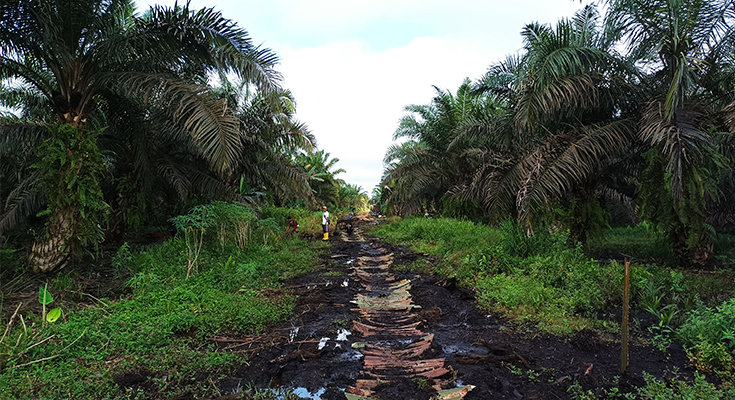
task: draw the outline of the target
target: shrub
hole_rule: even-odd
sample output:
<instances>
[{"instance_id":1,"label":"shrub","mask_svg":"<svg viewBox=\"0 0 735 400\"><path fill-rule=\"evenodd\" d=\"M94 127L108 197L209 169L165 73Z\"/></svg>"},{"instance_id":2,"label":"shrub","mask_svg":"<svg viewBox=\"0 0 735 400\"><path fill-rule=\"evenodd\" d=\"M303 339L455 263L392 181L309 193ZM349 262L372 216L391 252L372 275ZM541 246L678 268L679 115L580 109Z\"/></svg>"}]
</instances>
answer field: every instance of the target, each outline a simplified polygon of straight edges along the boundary
<instances>
[{"instance_id":1,"label":"shrub","mask_svg":"<svg viewBox=\"0 0 735 400\"><path fill-rule=\"evenodd\" d=\"M690 312L685 322L678 331L679 336L686 345L693 346L698 343L705 342L714 345L722 343L726 345L730 351L735 350L735 299L731 299L715 309L707 307L701 307Z\"/></svg>"},{"instance_id":2,"label":"shrub","mask_svg":"<svg viewBox=\"0 0 735 400\"><path fill-rule=\"evenodd\" d=\"M645 387L638 389L638 393L642 399L661 400L717 400L722 399L725 394L720 391L712 384L706 381L704 376L697 374L695 376L695 380L690 386L687 382L679 380L671 380L668 382L658 380L651 375L643 372L646 383ZM726 398L730 399L733 393L728 393Z\"/></svg>"}]
</instances>

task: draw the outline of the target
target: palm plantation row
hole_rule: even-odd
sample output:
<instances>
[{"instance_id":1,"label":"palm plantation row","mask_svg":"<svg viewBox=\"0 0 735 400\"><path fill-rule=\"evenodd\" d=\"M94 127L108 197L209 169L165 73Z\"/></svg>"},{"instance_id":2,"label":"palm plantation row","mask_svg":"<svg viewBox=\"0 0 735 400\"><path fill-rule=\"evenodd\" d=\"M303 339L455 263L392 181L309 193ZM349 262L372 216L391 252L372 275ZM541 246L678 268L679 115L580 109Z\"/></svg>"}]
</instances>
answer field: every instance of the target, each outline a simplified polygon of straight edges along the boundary
<instances>
[{"instance_id":1,"label":"palm plantation row","mask_svg":"<svg viewBox=\"0 0 735 400\"><path fill-rule=\"evenodd\" d=\"M434 211L495 221L513 218L529 233L550 223L563 225L571 231L570 240L584 242L600 232L610 219L629 225L646 219L667 234L677 256L684 265L704 265L713 260L711 237L716 230L735 222L733 181L735 116L733 58L735 47L735 9L731 1L602 0L603 16L595 5L584 7L572 18L552 26L530 23L522 29L523 51L491 66L478 81L465 81L455 93L438 89L431 104L408 106L394 138L401 140L390 148L385 157L386 168L379 195L384 206L405 215Z\"/></svg>"},{"instance_id":2,"label":"palm plantation row","mask_svg":"<svg viewBox=\"0 0 735 400\"><path fill-rule=\"evenodd\" d=\"M140 14L130 0L55 0L43 1L11 0L0 3L0 105L7 110L0 121L0 216L0 235L32 229L37 233L29 261L34 271L49 271L62 266L71 255L106 238L116 238L147 221L181 213L198 201L220 199L313 206L318 202L348 208L366 200L361 188L335 178L338 173L328 152L316 150L316 141L306 125L295 119L295 99L281 84L281 77L275 69L279 58L269 49L254 45L247 32L212 9L194 10L183 4L172 8L154 7Z\"/></svg>"}]
</instances>

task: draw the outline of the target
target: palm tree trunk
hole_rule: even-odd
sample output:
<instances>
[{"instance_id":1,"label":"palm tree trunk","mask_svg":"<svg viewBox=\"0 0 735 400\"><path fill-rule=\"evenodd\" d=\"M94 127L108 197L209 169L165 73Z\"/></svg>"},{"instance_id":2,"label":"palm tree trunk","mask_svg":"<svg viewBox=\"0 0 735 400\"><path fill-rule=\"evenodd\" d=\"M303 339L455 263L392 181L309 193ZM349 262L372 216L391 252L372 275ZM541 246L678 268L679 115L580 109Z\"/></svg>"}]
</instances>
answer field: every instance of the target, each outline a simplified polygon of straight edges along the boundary
<instances>
[{"instance_id":1,"label":"palm tree trunk","mask_svg":"<svg viewBox=\"0 0 735 400\"><path fill-rule=\"evenodd\" d=\"M674 252L681 266L685 268L702 268L711 267L714 260L714 247L710 240L706 232L702 232L699 242L694 246L690 248L687 244L687 236L684 229L680 227L678 234L676 229L672 236L672 241L674 245Z\"/></svg>"},{"instance_id":2,"label":"palm tree trunk","mask_svg":"<svg viewBox=\"0 0 735 400\"><path fill-rule=\"evenodd\" d=\"M72 252L74 245L73 241L75 228L74 215L76 211L76 207L72 206L68 206L53 215L47 224L48 230L48 236L35 242L32 248L28 261L31 268L34 273L44 273L63 268L66 264Z\"/></svg>"}]
</instances>

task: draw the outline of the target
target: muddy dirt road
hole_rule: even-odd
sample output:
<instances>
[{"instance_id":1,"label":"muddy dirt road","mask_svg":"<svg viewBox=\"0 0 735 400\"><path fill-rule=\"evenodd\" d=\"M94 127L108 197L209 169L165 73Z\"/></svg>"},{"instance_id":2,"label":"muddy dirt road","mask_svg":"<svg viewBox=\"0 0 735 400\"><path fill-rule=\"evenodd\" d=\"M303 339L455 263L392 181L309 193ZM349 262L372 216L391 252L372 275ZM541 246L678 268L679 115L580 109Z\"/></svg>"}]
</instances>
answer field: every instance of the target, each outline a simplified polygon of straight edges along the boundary
<instances>
[{"instance_id":1,"label":"muddy dirt road","mask_svg":"<svg viewBox=\"0 0 735 400\"><path fill-rule=\"evenodd\" d=\"M248 364L234 371L231 377L219 384L224 392L235 393L246 388L294 388L300 397L310 399L349 399L371 398L408 400L437 398L494 399L572 399L569 387L576 383L600 397L613 389L625 393L644 384L642 370L658 377L670 376L678 365L680 374L689 374L685 353L674 345L664 352L635 340L631 345L630 366L626 374L620 375L620 344L612 338L602 338L594 331L582 331L571 337L559 338L524 329L520 331L501 318L480 311L475 304L473 292L436 277L394 271L395 266L411 262L422 256L362 235L357 228L352 234L334 237L322 274L300 277L289 284L300 295L294 318L267 337ZM223 347L234 343L221 342Z\"/></svg>"}]
</instances>

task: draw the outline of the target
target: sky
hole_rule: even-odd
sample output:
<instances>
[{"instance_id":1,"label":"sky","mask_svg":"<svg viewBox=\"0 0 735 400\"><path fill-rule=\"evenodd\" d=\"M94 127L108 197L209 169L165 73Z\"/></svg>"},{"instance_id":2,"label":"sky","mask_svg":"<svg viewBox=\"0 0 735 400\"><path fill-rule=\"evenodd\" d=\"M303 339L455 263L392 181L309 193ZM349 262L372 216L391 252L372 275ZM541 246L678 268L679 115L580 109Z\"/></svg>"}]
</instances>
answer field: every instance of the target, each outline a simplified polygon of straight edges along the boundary
<instances>
[{"instance_id":1,"label":"sky","mask_svg":"<svg viewBox=\"0 0 735 400\"><path fill-rule=\"evenodd\" d=\"M297 103L297 119L307 124L317 141L317 146L339 160L335 167L347 170L336 177L360 186L369 194L379 184L383 169L383 159L407 104L429 104L436 93L436 88L454 93L465 79L478 80L490 66L519 51L523 45L520 33L525 24L534 22L554 24L561 18L568 18L591 0L380 0L363 1L337 0L277 0L265 1L235 0L190 0L191 8L212 7L247 31L254 43L272 49L280 58L278 70L283 76L283 87L292 91ZM153 3L171 7L176 0L138 0L139 12Z\"/></svg>"}]
</instances>

